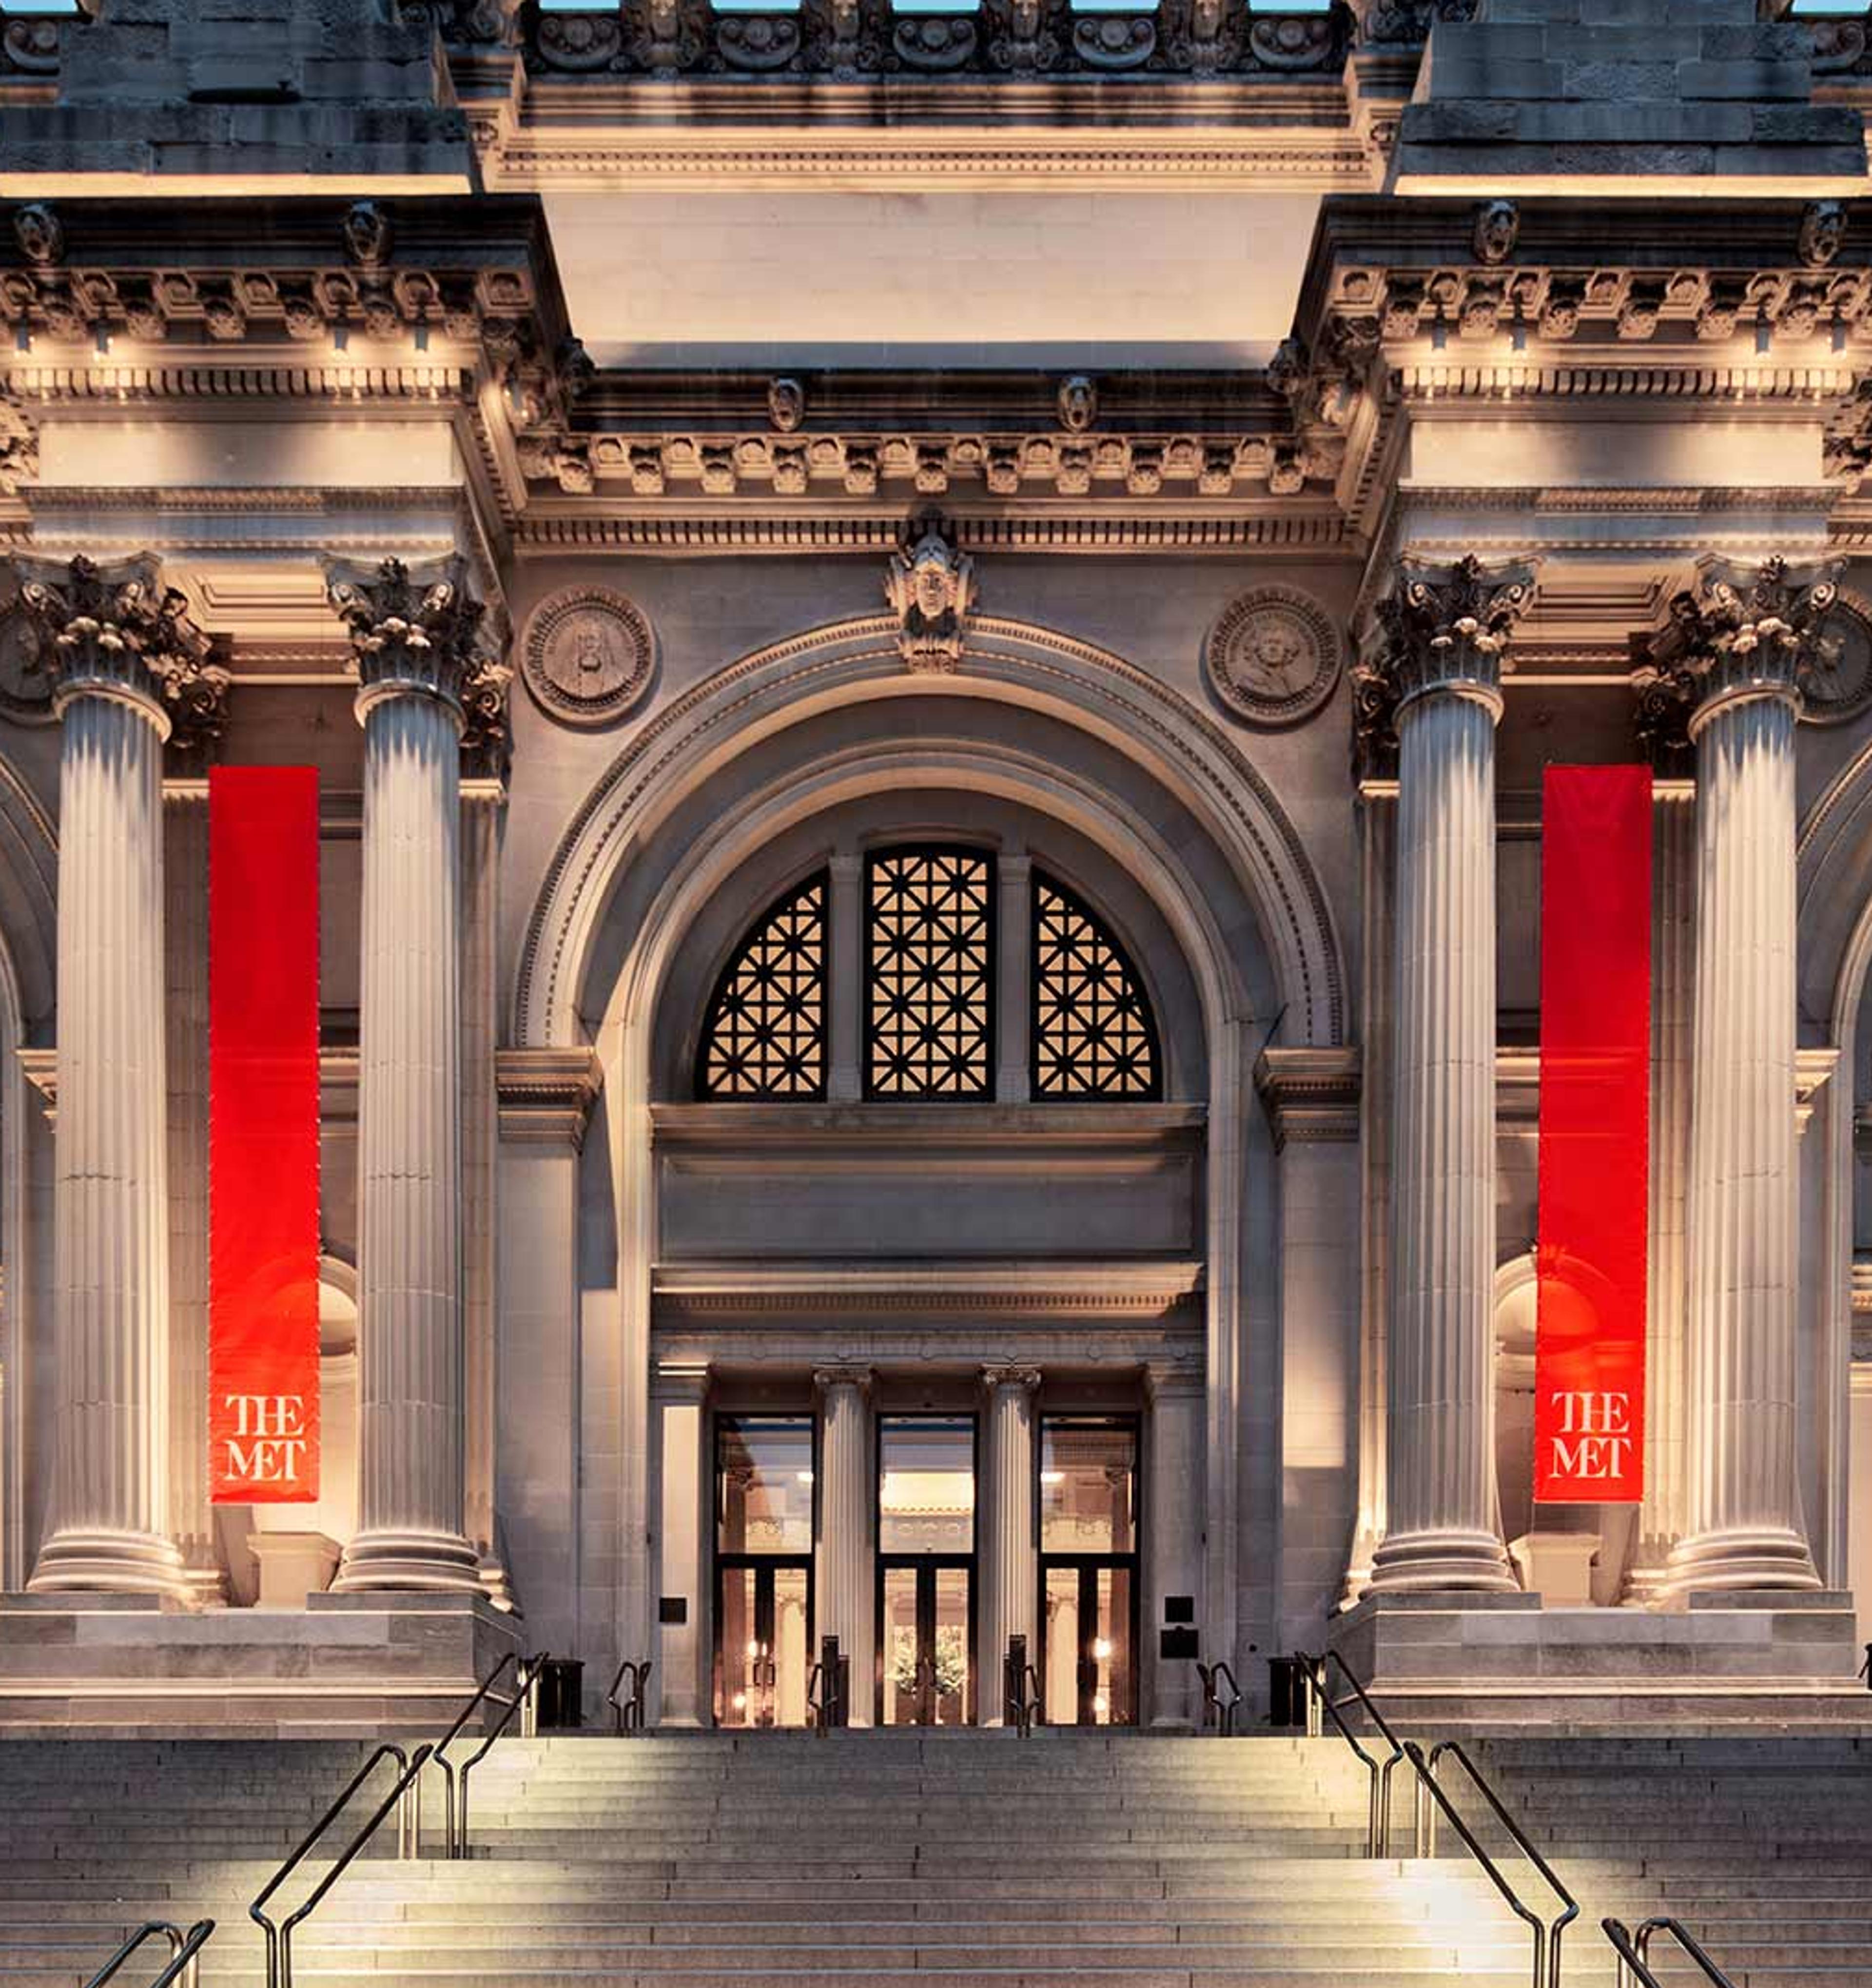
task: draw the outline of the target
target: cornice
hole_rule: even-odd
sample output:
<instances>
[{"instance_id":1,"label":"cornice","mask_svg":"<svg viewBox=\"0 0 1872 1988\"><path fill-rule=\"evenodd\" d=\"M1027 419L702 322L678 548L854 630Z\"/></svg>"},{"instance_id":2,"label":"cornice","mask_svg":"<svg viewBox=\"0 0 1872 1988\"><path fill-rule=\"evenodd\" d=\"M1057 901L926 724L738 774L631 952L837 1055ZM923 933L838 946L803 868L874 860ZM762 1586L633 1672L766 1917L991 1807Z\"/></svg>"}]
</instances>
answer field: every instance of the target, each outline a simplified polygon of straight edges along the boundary
<instances>
[{"instance_id":1,"label":"cornice","mask_svg":"<svg viewBox=\"0 0 1872 1988\"><path fill-rule=\"evenodd\" d=\"M1200 1263L1067 1260L1036 1263L951 1262L910 1265L856 1262L793 1266L744 1264L659 1266L652 1271L652 1294L663 1317L743 1316L782 1317L868 1315L1159 1317L1177 1309L1203 1288L1203 1271Z\"/></svg>"},{"instance_id":2,"label":"cornice","mask_svg":"<svg viewBox=\"0 0 1872 1988\"><path fill-rule=\"evenodd\" d=\"M499 1135L504 1141L577 1148L582 1145L592 1106L603 1084L603 1069L595 1051L587 1045L563 1047L500 1048L495 1053Z\"/></svg>"},{"instance_id":3,"label":"cornice","mask_svg":"<svg viewBox=\"0 0 1872 1988\"><path fill-rule=\"evenodd\" d=\"M1324 1049L1269 1047L1259 1053L1253 1072L1255 1087L1267 1112L1277 1153L1291 1144L1342 1142L1358 1138L1362 1072L1360 1052L1356 1048Z\"/></svg>"},{"instance_id":4,"label":"cornice","mask_svg":"<svg viewBox=\"0 0 1872 1988\"><path fill-rule=\"evenodd\" d=\"M1012 1143L1024 1150L1194 1145L1207 1121L1207 1108L1200 1104L1051 1104L1021 1105L661 1104L650 1106L653 1142L661 1150L707 1150L736 1155L783 1151L805 1144L820 1155L838 1149L899 1152L912 1150L1005 1154Z\"/></svg>"}]
</instances>

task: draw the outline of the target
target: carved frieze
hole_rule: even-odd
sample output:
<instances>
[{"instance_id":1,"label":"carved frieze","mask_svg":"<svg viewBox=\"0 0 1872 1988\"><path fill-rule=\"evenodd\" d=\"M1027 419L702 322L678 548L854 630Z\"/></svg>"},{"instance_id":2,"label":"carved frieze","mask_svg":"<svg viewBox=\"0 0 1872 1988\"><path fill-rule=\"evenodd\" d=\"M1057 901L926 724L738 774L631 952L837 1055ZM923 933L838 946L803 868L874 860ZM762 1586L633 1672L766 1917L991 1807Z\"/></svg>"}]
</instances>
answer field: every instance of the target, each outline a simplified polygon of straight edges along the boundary
<instances>
[{"instance_id":1,"label":"carved frieze","mask_svg":"<svg viewBox=\"0 0 1872 1988\"><path fill-rule=\"evenodd\" d=\"M648 618L624 594L601 587L581 586L552 594L533 610L520 641L522 669L529 691L543 710L567 724L591 727L614 722L638 705L648 689L654 671L656 647Z\"/></svg>"},{"instance_id":2,"label":"carved frieze","mask_svg":"<svg viewBox=\"0 0 1872 1988\"><path fill-rule=\"evenodd\" d=\"M1313 597L1293 587L1272 586L1253 590L1233 600L1212 630L1204 648L1204 669L1212 692L1231 714L1249 723L1271 726L1291 725L1308 718L1328 700L1337 683L1341 663L1341 640L1331 618Z\"/></svg>"},{"instance_id":3,"label":"carved frieze","mask_svg":"<svg viewBox=\"0 0 1872 1988\"><path fill-rule=\"evenodd\" d=\"M1133 72L1204 76L1261 73L1274 77L1339 69L1347 52L1346 17L1340 12L1250 17L1239 0L1170 0L1129 12L1078 13L1068 0L985 0L979 10L902 15L886 0L804 0L797 11L719 12L706 0L625 0L622 9L567 12L528 7L521 27L527 67L538 73L675 77L692 74L740 73L777 77L822 76L843 81L892 75L1096 77Z\"/></svg>"}]
</instances>

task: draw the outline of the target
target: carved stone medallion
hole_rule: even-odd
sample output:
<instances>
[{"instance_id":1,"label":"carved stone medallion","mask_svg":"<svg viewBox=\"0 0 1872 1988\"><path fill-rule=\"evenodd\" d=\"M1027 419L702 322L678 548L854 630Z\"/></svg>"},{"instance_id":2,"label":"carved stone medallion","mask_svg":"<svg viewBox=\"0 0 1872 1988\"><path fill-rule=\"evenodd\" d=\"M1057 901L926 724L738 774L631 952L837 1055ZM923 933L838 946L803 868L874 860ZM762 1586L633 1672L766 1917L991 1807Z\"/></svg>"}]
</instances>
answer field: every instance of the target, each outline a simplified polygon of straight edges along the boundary
<instances>
[{"instance_id":1,"label":"carved stone medallion","mask_svg":"<svg viewBox=\"0 0 1872 1988\"><path fill-rule=\"evenodd\" d=\"M614 722L632 709L648 689L655 662L655 641L648 619L629 598L607 589L587 586L564 590L540 604L529 620L521 646L522 669L529 690L545 712L568 724L594 726Z\"/></svg>"},{"instance_id":2,"label":"carved stone medallion","mask_svg":"<svg viewBox=\"0 0 1872 1988\"><path fill-rule=\"evenodd\" d=\"M1302 721L1321 707L1333 691L1341 665L1341 640L1332 620L1318 602L1304 592L1285 587L1264 587L1239 596L1225 610L1210 633L1204 654L1205 669L1212 691L1233 716L1261 725L1285 725Z\"/></svg>"},{"instance_id":3,"label":"carved stone medallion","mask_svg":"<svg viewBox=\"0 0 1872 1988\"><path fill-rule=\"evenodd\" d=\"M1826 617L1816 634L1813 662L1802 678L1803 718L1816 724L1835 724L1860 716L1872 704L1872 610L1861 597L1843 591L1836 606Z\"/></svg>"}]
</instances>

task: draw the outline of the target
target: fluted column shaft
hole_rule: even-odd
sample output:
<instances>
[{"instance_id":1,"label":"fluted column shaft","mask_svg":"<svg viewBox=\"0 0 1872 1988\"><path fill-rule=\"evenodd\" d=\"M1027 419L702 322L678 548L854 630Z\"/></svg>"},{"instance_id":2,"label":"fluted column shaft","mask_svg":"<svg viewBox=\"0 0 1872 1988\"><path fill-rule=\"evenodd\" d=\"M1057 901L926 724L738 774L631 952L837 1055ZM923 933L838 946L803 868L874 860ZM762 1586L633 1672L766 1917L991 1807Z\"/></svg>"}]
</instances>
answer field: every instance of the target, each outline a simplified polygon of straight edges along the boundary
<instances>
[{"instance_id":1,"label":"fluted column shaft","mask_svg":"<svg viewBox=\"0 0 1872 1988\"><path fill-rule=\"evenodd\" d=\"M984 1561L980 1583L980 1685L977 1693L980 1723L1000 1726L1005 1719L1004 1662L1010 1637L1026 1638L1028 1662L1038 1666L1038 1572L1034 1510L1034 1405L1042 1376L1035 1369L996 1366L983 1371L988 1407L987 1454L989 1479L980 1540Z\"/></svg>"},{"instance_id":2,"label":"fluted column shaft","mask_svg":"<svg viewBox=\"0 0 1872 1988\"><path fill-rule=\"evenodd\" d=\"M121 688L81 687L63 702L58 921L59 1059L54 1259L57 1422L52 1527L29 1584L36 1592L78 1589L181 1594L181 1559L168 1534L168 1222L164 999L161 748L169 726L159 705Z\"/></svg>"},{"instance_id":3,"label":"fluted column shaft","mask_svg":"<svg viewBox=\"0 0 1872 1988\"><path fill-rule=\"evenodd\" d=\"M477 1557L465 1536L460 898L459 710L428 687L391 679L360 694L364 748L359 1108L360 1468L358 1531L347 1548L336 1588L476 1588Z\"/></svg>"},{"instance_id":4,"label":"fluted column shaft","mask_svg":"<svg viewBox=\"0 0 1872 1988\"><path fill-rule=\"evenodd\" d=\"M875 1628L869 1401L872 1374L868 1367L841 1367L821 1370L814 1376L821 1405L820 1530L816 1557L815 1638L837 1635L841 1656L849 1658L850 1696L848 1722L862 1726L873 1723Z\"/></svg>"},{"instance_id":5,"label":"fluted column shaft","mask_svg":"<svg viewBox=\"0 0 1872 1988\"><path fill-rule=\"evenodd\" d=\"M204 781L177 781L165 791L166 852L168 1134L170 1273L169 1401L168 1413L170 1529L181 1554L189 1591L200 1605L224 1605L226 1586L215 1547L208 1459L209 1297L209 1092L208 803Z\"/></svg>"},{"instance_id":6,"label":"fluted column shaft","mask_svg":"<svg viewBox=\"0 0 1872 1988\"><path fill-rule=\"evenodd\" d=\"M1373 1560L1373 1589L1509 1589L1514 1584L1499 1535L1494 1478L1492 1334L1495 1188L1495 731L1501 707L1495 652L1447 638L1416 646L1397 714L1400 785L1397 820L1392 1279L1386 1536Z\"/></svg>"},{"instance_id":7,"label":"fluted column shaft","mask_svg":"<svg viewBox=\"0 0 1872 1988\"><path fill-rule=\"evenodd\" d=\"M1670 1580L1675 1590L1819 1586L1800 1513L1796 1461L1796 1187L1793 1108L1796 1013L1795 695L1786 685L1716 696L1692 720L1698 765L1696 961L1688 1219L1689 1240L1688 1533L1671 1558Z\"/></svg>"}]
</instances>

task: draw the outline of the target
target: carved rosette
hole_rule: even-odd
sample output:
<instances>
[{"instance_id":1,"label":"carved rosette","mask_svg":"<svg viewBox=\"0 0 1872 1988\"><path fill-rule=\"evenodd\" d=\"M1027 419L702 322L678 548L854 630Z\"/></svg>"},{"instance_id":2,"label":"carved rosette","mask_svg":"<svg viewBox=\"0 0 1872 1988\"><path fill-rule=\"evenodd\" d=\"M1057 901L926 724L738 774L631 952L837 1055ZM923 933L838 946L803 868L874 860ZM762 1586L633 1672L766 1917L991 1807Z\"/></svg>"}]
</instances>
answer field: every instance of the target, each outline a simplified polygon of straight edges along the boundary
<instances>
[{"instance_id":1,"label":"carved rosette","mask_svg":"<svg viewBox=\"0 0 1872 1988\"><path fill-rule=\"evenodd\" d=\"M1394 589L1376 609L1381 637L1376 657L1354 668L1354 766L1361 779L1395 771L1398 716L1413 698L1440 689L1471 697L1500 712L1502 660L1515 626L1533 600L1537 570L1528 562L1487 565L1471 554L1449 566L1433 566L1409 560L1401 562Z\"/></svg>"},{"instance_id":2,"label":"carved rosette","mask_svg":"<svg viewBox=\"0 0 1872 1988\"><path fill-rule=\"evenodd\" d=\"M977 590L972 559L954 547L936 526L929 526L912 548L893 554L885 580L886 598L899 620L899 647L906 667L913 671L953 672L960 665L963 655L966 622L976 604Z\"/></svg>"},{"instance_id":3,"label":"carved rosette","mask_svg":"<svg viewBox=\"0 0 1872 1988\"><path fill-rule=\"evenodd\" d=\"M1778 556L1755 566L1713 558L1701 562L1694 584L1673 599L1666 625L1648 644L1633 679L1639 733L1654 763L1670 767L1679 762L1711 714L1736 702L1765 697L1782 699L1799 713L1806 688L1830 667L1826 627L1839 602L1837 562L1794 566Z\"/></svg>"},{"instance_id":4,"label":"carved rosette","mask_svg":"<svg viewBox=\"0 0 1872 1988\"><path fill-rule=\"evenodd\" d=\"M32 635L34 654L26 668L45 672L50 681L53 710L59 712L79 696L101 695L141 708L166 739L181 725L218 732L228 674L213 658L208 638L190 619L184 596L163 583L159 560L147 553L102 567L82 555L65 563L20 557L6 563L8 587Z\"/></svg>"},{"instance_id":5,"label":"carved rosette","mask_svg":"<svg viewBox=\"0 0 1872 1988\"><path fill-rule=\"evenodd\" d=\"M386 559L374 567L334 561L327 565L327 598L348 629L361 687L357 702L359 716L384 696L414 694L432 695L452 708L466 729L469 687L484 668L476 649L484 610L467 590L465 560L457 555L411 569L398 559Z\"/></svg>"}]
</instances>

